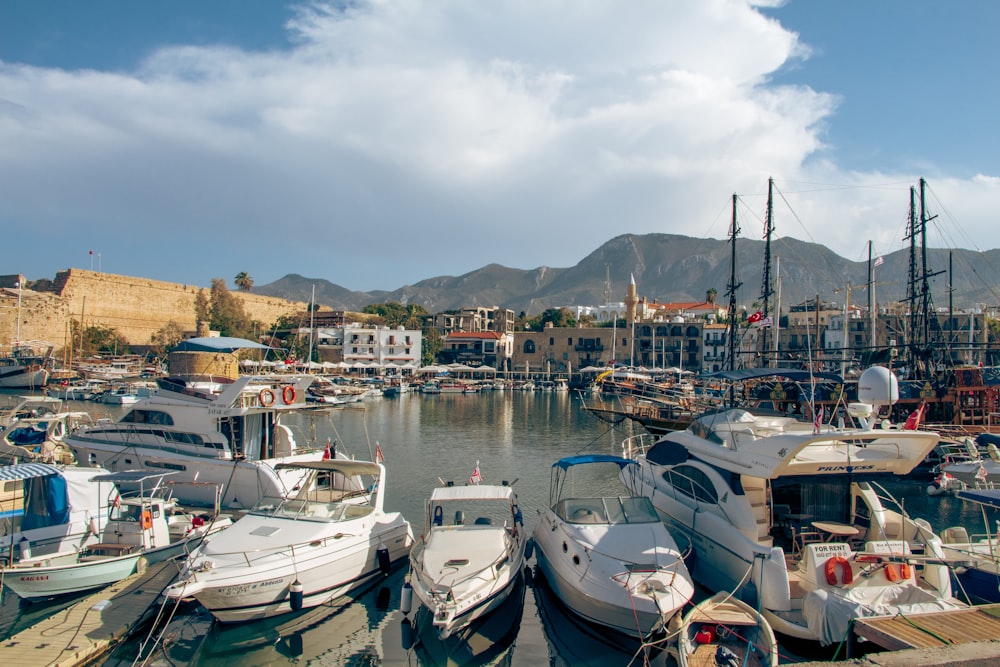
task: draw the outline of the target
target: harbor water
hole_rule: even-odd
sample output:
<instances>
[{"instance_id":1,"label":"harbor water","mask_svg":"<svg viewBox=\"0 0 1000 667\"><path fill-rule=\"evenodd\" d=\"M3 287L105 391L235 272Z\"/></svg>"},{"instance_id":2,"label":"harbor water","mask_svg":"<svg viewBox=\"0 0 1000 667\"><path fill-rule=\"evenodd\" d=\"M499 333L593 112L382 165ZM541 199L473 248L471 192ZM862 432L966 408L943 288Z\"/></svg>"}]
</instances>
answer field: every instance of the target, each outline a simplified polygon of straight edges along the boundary
<instances>
[{"instance_id":1,"label":"harbor water","mask_svg":"<svg viewBox=\"0 0 1000 667\"><path fill-rule=\"evenodd\" d=\"M103 665L134 665L140 652L151 665L441 665L445 664L558 665L615 665L644 664L636 646L621 643L602 631L577 622L555 602L543 582L528 574L524 586L467 641L442 643L423 631L430 623L413 611L405 621L400 608L400 593L406 570L404 565L367 590L328 605L266 621L229 626L215 624L209 614L192 603L162 608L166 629L154 637L138 637L117 649ZM321 449L329 438L335 447L359 459L372 460L377 442L387 467L387 509L401 511L419 535L424 519L424 503L433 487L443 482L466 483L478 464L485 483L513 483L529 533L548 500L550 468L558 458L579 453L620 454L620 441L642 430L628 421L613 426L597 419L585 409L580 398L567 392L505 392L435 395L405 394L398 398L373 399L334 410L296 416L291 423L297 442ZM983 515L950 495L928 496L926 479L895 483L889 489L912 515L926 518L936 528L965 524L971 533L982 533ZM0 609L0 636L5 638L31 620L59 609L50 605L21 605L12 593L5 591ZM113 417L126 408L80 403L73 407ZM783 662L827 657L786 653ZM16 393L3 392L0 402L15 403Z\"/></svg>"}]
</instances>

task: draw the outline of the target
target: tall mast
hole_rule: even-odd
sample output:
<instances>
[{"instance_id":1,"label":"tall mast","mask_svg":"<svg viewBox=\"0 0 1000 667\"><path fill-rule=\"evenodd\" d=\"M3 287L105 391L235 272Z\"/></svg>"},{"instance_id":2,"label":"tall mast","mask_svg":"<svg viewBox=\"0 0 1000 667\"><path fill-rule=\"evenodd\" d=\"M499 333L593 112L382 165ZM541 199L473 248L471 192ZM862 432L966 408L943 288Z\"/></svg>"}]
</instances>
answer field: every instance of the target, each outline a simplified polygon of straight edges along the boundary
<instances>
[{"instance_id":1,"label":"tall mast","mask_svg":"<svg viewBox=\"0 0 1000 667\"><path fill-rule=\"evenodd\" d=\"M874 287L875 282L874 278L873 247L872 241L868 241L868 279L867 288L868 302L869 324L870 337L869 350L869 358L873 355L877 345L876 340L876 321Z\"/></svg>"},{"instance_id":2,"label":"tall mast","mask_svg":"<svg viewBox=\"0 0 1000 667\"><path fill-rule=\"evenodd\" d=\"M908 353L908 365L911 371L916 367L917 355L917 305L916 248L917 229L916 212L916 189L910 186L910 204L909 209L906 240L909 240L909 258L907 300L909 307L909 328L907 349Z\"/></svg>"},{"instance_id":3,"label":"tall mast","mask_svg":"<svg viewBox=\"0 0 1000 667\"><path fill-rule=\"evenodd\" d=\"M731 249L731 273L726 292L729 297L728 320L728 369L732 371L736 369L735 365L737 329L736 312L737 308L736 299L736 291L743 283L736 283L736 238L740 230L737 221L737 196L734 192L732 199L732 220L730 229Z\"/></svg>"},{"instance_id":4,"label":"tall mast","mask_svg":"<svg viewBox=\"0 0 1000 667\"><path fill-rule=\"evenodd\" d=\"M770 301L773 294L773 283L771 275L771 240L774 229L773 212L773 178L768 179L768 195L767 199L764 234L765 238L764 263L761 292L762 308L761 306L762 318L765 323L770 314ZM766 334L760 337L760 347L766 352L768 347ZM764 368L770 366L768 356L765 352L762 363Z\"/></svg>"}]
</instances>

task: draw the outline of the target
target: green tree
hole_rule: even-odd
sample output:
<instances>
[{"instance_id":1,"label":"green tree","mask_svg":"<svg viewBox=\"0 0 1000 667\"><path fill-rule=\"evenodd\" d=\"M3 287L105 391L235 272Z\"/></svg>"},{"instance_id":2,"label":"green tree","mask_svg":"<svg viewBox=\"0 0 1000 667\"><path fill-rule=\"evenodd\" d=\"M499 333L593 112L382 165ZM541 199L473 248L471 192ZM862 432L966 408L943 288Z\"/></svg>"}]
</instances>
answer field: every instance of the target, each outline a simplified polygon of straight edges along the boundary
<instances>
[{"instance_id":1,"label":"green tree","mask_svg":"<svg viewBox=\"0 0 1000 667\"><path fill-rule=\"evenodd\" d=\"M234 283L239 290L245 292L249 292L254 282L251 276L246 272L239 272L234 279Z\"/></svg>"},{"instance_id":2,"label":"green tree","mask_svg":"<svg viewBox=\"0 0 1000 667\"><path fill-rule=\"evenodd\" d=\"M423 331L422 341L421 360L421 366L433 365L436 361L437 356L443 347L443 339L439 330L435 327L429 327Z\"/></svg>"},{"instance_id":3,"label":"green tree","mask_svg":"<svg viewBox=\"0 0 1000 667\"><path fill-rule=\"evenodd\" d=\"M73 341L80 341L80 356L89 356L97 354L109 354L114 355L125 354L129 352L129 346L126 338L114 328L101 326L94 326L84 327L81 332L80 323L75 320L71 320L71 336Z\"/></svg>"},{"instance_id":4,"label":"green tree","mask_svg":"<svg viewBox=\"0 0 1000 667\"><path fill-rule=\"evenodd\" d=\"M362 310L363 313L375 315L381 319L380 324L392 327L402 326L411 329L420 329L420 317L427 315L426 309L419 305L409 304L405 306L395 302L386 302L388 303L366 305Z\"/></svg>"},{"instance_id":5,"label":"green tree","mask_svg":"<svg viewBox=\"0 0 1000 667\"><path fill-rule=\"evenodd\" d=\"M173 348L184 339L184 331L181 325L172 321L162 327L151 336L150 343L151 351L159 357L163 357Z\"/></svg>"},{"instance_id":6,"label":"green tree","mask_svg":"<svg viewBox=\"0 0 1000 667\"><path fill-rule=\"evenodd\" d=\"M714 287L707 290L706 295L706 302L714 304L717 297L718 290Z\"/></svg>"},{"instance_id":7,"label":"green tree","mask_svg":"<svg viewBox=\"0 0 1000 667\"><path fill-rule=\"evenodd\" d=\"M199 289L195 297L194 305L196 322L209 322L211 317L211 310L210 301L204 290Z\"/></svg>"},{"instance_id":8,"label":"green tree","mask_svg":"<svg viewBox=\"0 0 1000 667\"><path fill-rule=\"evenodd\" d=\"M535 331L542 331L549 322L554 327L573 327L577 326L577 321L570 310L567 308L549 308L538 316L529 320L525 324L526 330Z\"/></svg>"},{"instance_id":9,"label":"green tree","mask_svg":"<svg viewBox=\"0 0 1000 667\"><path fill-rule=\"evenodd\" d=\"M244 309L241 301L230 293L223 279L214 277L211 282L210 295L210 325L212 329L218 330L221 336L231 336L245 338L253 337L256 323L252 322Z\"/></svg>"}]
</instances>

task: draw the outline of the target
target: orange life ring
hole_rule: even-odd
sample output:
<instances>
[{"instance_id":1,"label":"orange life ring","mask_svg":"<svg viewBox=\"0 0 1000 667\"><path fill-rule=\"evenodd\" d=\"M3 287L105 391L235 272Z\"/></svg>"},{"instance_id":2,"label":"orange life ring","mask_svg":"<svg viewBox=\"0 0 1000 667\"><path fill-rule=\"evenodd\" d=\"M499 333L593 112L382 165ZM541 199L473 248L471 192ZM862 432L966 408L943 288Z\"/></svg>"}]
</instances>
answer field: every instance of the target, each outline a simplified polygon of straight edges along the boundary
<instances>
[{"instance_id":1,"label":"orange life ring","mask_svg":"<svg viewBox=\"0 0 1000 667\"><path fill-rule=\"evenodd\" d=\"M888 581L895 583L901 579L908 580L911 578L912 572L911 566L907 563L901 563L898 572L894 564L888 562L885 566L885 574Z\"/></svg>"},{"instance_id":2,"label":"orange life ring","mask_svg":"<svg viewBox=\"0 0 1000 667\"><path fill-rule=\"evenodd\" d=\"M836 556L828 559L825 564L825 574L828 584L833 585L843 584L844 585L850 585L853 581L853 574L850 562L845 558L840 556ZM842 566L843 576L843 581L841 582L837 572L838 565Z\"/></svg>"},{"instance_id":3,"label":"orange life ring","mask_svg":"<svg viewBox=\"0 0 1000 667\"><path fill-rule=\"evenodd\" d=\"M274 404L275 398L274 392L270 388L265 388L260 391L259 396L259 401L263 407L269 407Z\"/></svg>"},{"instance_id":4,"label":"orange life ring","mask_svg":"<svg viewBox=\"0 0 1000 667\"><path fill-rule=\"evenodd\" d=\"M147 530L152 529L152 513L148 510L144 510L141 515L141 523L142 529Z\"/></svg>"},{"instance_id":5,"label":"orange life ring","mask_svg":"<svg viewBox=\"0 0 1000 667\"><path fill-rule=\"evenodd\" d=\"M295 402L296 397L296 393L295 388L291 385L286 385L282 390L282 399L285 405L289 405Z\"/></svg>"}]
</instances>

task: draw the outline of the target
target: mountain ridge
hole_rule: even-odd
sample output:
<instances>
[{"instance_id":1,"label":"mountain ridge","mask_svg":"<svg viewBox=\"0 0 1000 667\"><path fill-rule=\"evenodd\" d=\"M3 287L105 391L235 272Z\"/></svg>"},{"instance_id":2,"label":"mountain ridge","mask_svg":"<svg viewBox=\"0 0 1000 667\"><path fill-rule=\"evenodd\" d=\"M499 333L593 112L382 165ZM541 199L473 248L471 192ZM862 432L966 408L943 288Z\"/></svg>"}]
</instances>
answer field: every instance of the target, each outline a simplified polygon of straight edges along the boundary
<instances>
[{"instance_id":1,"label":"mountain ridge","mask_svg":"<svg viewBox=\"0 0 1000 667\"><path fill-rule=\"evenodd\" d=\"M704 301L709 290L715 288L718 302L726 304L732 256L731 241L655 233L642 235L625 233L610 239L571 267L543 267L516 269L494 263L458 276L438 275L394 290L352 291L328 281L290 273L274 282L251 288L252 293L308 302L315 285L316 303L336 309L360 310L367 304L390 302L421 305L431 313L467 307L503 307L532 316L552 307L604 304L606 276L611 282L611 302L620 302L633 275L639 296L659 303ZM771 241L772 273L780 278L781 308L817 298L842 305L849 287L851 303L867 304L868 261L849 261L820 244L784 237ZM956 309L1000 303L1000 250L978 251L927 248L928 284L934 306L948 308L949 282L954 281L950 295ZM764 260L765 241L737 238L737 304L749 306L760 298ZM875 271L875 299L882 307L906 299L909 280L909 249L883 255L883 262ZM916 291L922 289L918 264Z\"/></svg>"}]
</instances>

